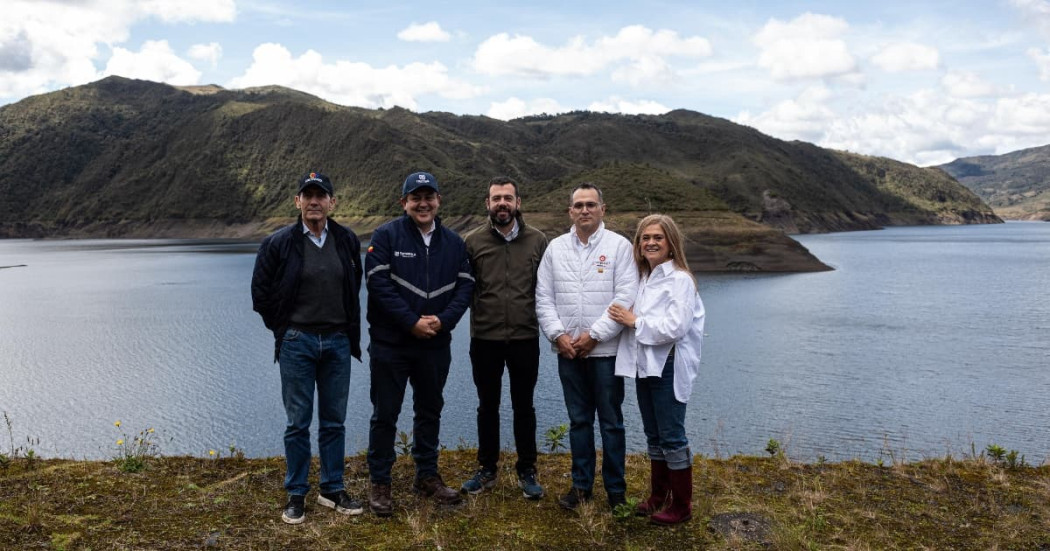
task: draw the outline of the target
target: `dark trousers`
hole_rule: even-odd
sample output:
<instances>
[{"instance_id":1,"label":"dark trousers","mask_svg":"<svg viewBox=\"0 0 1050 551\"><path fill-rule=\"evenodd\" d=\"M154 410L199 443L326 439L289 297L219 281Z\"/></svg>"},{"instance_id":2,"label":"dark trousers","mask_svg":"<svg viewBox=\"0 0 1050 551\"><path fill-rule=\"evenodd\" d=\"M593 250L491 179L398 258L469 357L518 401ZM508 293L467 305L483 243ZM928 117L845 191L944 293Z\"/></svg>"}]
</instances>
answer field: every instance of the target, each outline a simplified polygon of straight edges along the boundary
<instances>
[{"instance_id":1,"label":"dark trousers","mask_svg":"<svg viewBox=\"0 0 1050 551\"><path fill-rule=\"evenodd\" d=\"M438 474L439 435L441 415L444 403L443 391L449 371L451 356L449 346L433 349L416 348L407 346L397 347L375 342L369 345L371 381L370 396L373 407L373 414L370 421L369 446L367 457L371 481L375 483L391 484L391 469L395 461L394 443L397 430L397 421L402 405L407 384L411 383L413 391L413 445L412 449L417 481Z\"/></svg>"},{"instance_id":2,"label":"dark trousers","mask_svg":"<svg viewBox=\"0 0 1050 551\"><path fill-rule=\"evenodd\" d=\"M500 451L500 406L504 365L509 373L511 404L513 411L513 428L518 458L515 469L520 473L534 471L537 456L536 433L536 417L533 405L534 390L537 382L539 358L539 337L530 339L506 341L495 341L473 338L470 345L473 378L477 391L479 402L477 413L478 439L478 461L482 468L496 472Z\"/></svg>"}]
</instances>

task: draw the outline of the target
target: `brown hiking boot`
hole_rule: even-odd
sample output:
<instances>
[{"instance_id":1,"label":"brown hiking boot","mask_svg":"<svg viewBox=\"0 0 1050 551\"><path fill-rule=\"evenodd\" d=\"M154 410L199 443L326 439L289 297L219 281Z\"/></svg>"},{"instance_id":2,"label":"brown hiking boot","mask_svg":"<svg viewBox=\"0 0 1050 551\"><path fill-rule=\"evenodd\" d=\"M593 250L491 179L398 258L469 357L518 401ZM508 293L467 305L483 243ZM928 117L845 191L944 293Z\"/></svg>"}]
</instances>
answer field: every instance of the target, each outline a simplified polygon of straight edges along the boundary
<instances>
[{"instance_id":1,"label":"brown hiking boot","mask_svg":"<svg viewBox=\"0 0 1050 551\"><path fill-rule=\"evenodd\" d=\"M371 510L376 516L383 517L387 517L392 515L392 507L391 486L387 484L372 483L369 494L368 503Z\"/></svg>"},{"instance_id":2,"label":"brown hiking boot","mask_svg":"<svg viewBox=\"0 0 1050 551\"><path fill-rule=\"evenodd\" d=\"M438 505L456 505L462 502L462 498L459 493L445 485L440 475L432 475L420 480L416 480L413 486L413 491L426 497L431 497Z\"/></svg>"}]
</instances>

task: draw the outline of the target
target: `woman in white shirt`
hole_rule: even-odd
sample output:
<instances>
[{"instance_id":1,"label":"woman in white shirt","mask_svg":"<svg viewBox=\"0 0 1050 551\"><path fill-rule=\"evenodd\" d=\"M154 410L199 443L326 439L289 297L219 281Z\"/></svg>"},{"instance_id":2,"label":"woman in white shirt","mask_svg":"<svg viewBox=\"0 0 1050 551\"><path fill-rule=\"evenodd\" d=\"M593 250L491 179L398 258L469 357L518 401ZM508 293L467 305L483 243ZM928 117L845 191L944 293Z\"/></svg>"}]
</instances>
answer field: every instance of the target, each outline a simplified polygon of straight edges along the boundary
<instances>
[{"instance_id":1,"label":"woman in white shirt","mask_svg":"<svg viewBox=\"0 0 1050 551\"><path fill-rule=\"evenodd\" d=\"M651 462L651 496L638 506L638 514L651 515L651 523L663 525L677 524L691 519L692 477L692 458L684 426L686 407L699 366L705 311L682 249L683 235L670 216L656 214L645 217L639 224L634 239L634 256L640 277L636 299L631 310L614 303L608 310L610 317L624 326L617 352L615 373L619 376L637 378L636 391Z\"/></svg>"}]
</instances>

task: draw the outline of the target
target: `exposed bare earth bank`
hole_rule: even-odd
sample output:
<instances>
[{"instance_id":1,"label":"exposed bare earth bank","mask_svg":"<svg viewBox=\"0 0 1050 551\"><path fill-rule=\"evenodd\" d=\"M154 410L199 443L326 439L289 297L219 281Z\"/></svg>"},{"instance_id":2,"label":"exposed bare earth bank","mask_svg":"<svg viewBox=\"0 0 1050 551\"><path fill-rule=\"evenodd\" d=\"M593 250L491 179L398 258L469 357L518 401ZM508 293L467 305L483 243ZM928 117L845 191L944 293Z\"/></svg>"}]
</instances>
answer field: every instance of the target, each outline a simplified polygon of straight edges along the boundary
<instances>
[{"instance_id":1,"label":"exposed bare earth bank","mask_svg":"<svg viewBox=\"0 0 1050 551\"><path fill-rule=\"evenodd\" d=\"M760 223L729 211L670 212L686 235L686 251L691 267L698 272L809 272L832 270L787 234L794 233L813 233L816 227L846 230L869 229L903 225L996 223L1002 220L945 213L932 220L928 217L851 215L841 213L808 215L806 219L771 216ZM77 226L55 226L38 223L0 223L0 238L65 238L78 239L127 238L150 239L174 238L187 239L230 239L255 241L295 219L288 217L242 222L233 222L210 219L156 219L146 222L133 221L101 222ZM526 222L554 237L568 230L570 222L564 213L526 213ZM633 234L638 220L648 213L642 212L609 213L605 219L608 227L630 238ZM368 239L374 228L388 220L385 216L337 216L336 220L351 226L362 239ZM461 233L485 222L484 217L479 215L444 216L444 224Z\"/></svg>"},{"instance_id":2,"label":"exposed bare earth bank","mask_svg":"<svg viewBox=\"0 0 1050 551\"><path fill-rule=\"evenodd\" d=\"M714 272L801 272L822 271L831 269L782 231L725 211L671 213L686 234L686 251L691 266L695 271ZM0 238L196 238L257 240L295 219L289 218L243 222L228 222L216 220L158 219L147 222L132 221L97 223L75 227L50 227L40 224L0 223ZM539 228L552 237L568 231L570 223L566 214L526 213L526 222ZM607 226L631 238L639 219L647 213L613 213L606 217ZM389 217L337 217L337 221L350 225L362 239L367 239L375 228ZM443 222L456 231L463 232L485 222L484 217L476 215L443 217Z\"/></svg>"}]
</instances>

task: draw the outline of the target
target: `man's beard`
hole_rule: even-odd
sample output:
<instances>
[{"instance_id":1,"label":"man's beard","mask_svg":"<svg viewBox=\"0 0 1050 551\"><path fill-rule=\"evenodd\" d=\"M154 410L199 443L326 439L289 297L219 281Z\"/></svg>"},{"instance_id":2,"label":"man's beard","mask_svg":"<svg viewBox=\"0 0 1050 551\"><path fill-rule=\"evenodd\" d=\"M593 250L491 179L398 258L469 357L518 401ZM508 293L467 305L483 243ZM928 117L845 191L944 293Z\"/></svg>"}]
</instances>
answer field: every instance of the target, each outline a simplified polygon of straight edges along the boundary
<instances>
[{"instance_id":1,"label":"man's beard","mask_svg":"<svg viewBox=\"0 0 1050 551\"><path fill-rule=\"evenodd\" d=\"M500 211L490 212L490 219L494 225L501 226L501 227L509 225L513 223L516 217L516 213L512 211L506 210L498 210ZM504 213L508 214L506 221L501 222L499 216L499 215Z\"/></svg>"}]
</instances>

